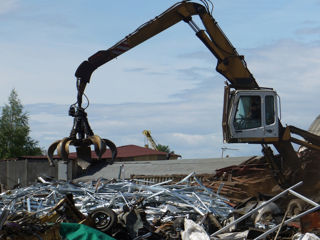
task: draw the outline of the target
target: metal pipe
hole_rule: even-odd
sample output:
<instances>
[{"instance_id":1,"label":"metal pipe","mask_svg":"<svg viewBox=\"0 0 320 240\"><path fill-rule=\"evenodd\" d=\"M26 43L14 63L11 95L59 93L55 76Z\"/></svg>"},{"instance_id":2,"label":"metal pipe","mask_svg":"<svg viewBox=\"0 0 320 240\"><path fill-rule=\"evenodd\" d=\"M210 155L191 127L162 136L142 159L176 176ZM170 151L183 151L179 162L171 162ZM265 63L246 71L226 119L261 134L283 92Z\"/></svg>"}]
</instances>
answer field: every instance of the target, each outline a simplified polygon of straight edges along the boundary
<instances>
[{"instance_id":1,"label":"metal pipe","mask_svg":"<svg viewBox=\"0 0 320 240\"><path fill-rule=\"evenodd\" d=\"M190 20L187 22L188 24L194 31L194 32L198 33L196 32L200 31L200 29L195 23L193 20Z\"/></svg>"},{"instance_id":2,"label":"metal pipe","mask_svg":"<svg viewBox=\"0 0 320 240\"><path fill-rule=\"evenodd\" d=\"M216 194L219 196L220 194L220 192L224 185L223 181L222 183L220 183L219 187Z\"/></svg>"},{"instance_id":3,"label":"metal pipe","mask_svg":"<svg viewBox=\"0 0 320 240\"><path fill-rule=\"evenodd\" d=\"M256 212L260 209L272 202L276 200L288 192L289 192L290 189L293 189L297 187L303 183L302 181L298 183L289 188L275 196L261 205L250 211L244 215L227 225L209 236L212 237L213 237L220 233L224 232L225 231L236 224L240 222L251 215L252 214Z\"/></svg>"},{"instance_id":4,"label":"metal pipe","mask_svg":"<svg viewBox=\"0 0 320 240\"><path fill-rule=\"evenodd\" d=\"M303 200L311 205L315 206L319 206L319 204L315 202L310 199L309 199L302 195L292 190L289 190L290 193L295 196Z\"/></svg>"},{"instance_id":5,"label":"metal pipe","mask_svg":"<svg viewBox=\"0 0 320 240\"><path fill-rule=\"evenodd\" d=\"M308 210L293 217L285 221L283 225L286 225L291 222L295 220L296 219L308 214L317 210L320 209L320 205L316 206ZM255 240L262 239L269 235L271 233L275 231L281 224L278 224L278 225L270 229L253 240Z\"/></svg>"},{"instance_id":6,"label":"metal pipe","mask_svg":"<svg viewBox=\"0 0 320 240\"><path fill-rule=\"evenodd\" d=\"M204 207L207 211L207 212L211 212L209 208L207 206L195 192L192 193Z\"/></svg>"},{"instance_id":7,"label":"metal pipe","mask_svg":"<svg viewBox=\"0 0 320 240\"><path fill-rule=\"evenodd\" d=\"M202 216L205 214L197 207L189 201L183 198L185 197L187 197L177 193L174 193L172 192L173 195L187 204L191 207Z\"/></svg>"},{"instance_id":8,"label":"metal pipe","mask_svg":"<svg viewBox=\"0 0 320 240\"><path fill-rule=\"evenodd\" d=\"M129 204L122 192L120 192L120 194L124 201L128 208L129 207L130 208Z\"/></svg>"},{"instance_id":9,"label":"metal pipe","mask_svg":"<svg viewBox=\"0 0 320 240\"><path fill-rule=\"evenodd\" d=\"M175 184L177 185L187 181L189 178L195 175L195 172L193 172L191 173L184 178Z\"/></svg>"},{"instance_id":10,"label":"metal pipe","mask_svg":"<svg viewBox=\"0 0 320 240\"><path fill-rule=\"evenodd\" d=\"M27 211L30 212L31 212L30 198L27 198Z\"/></svg>"},{"instance_id":11,"label":"metal pipe","mask_svg":"<svg viewBox=\"0 0 320 240\"><path fill-rule=\"evenodd\" d=\"M153 185L149 186L152 187L159 186L172 182L172 179L168 180L163 182L157 183Z\"/></svg>"}]
</instances>

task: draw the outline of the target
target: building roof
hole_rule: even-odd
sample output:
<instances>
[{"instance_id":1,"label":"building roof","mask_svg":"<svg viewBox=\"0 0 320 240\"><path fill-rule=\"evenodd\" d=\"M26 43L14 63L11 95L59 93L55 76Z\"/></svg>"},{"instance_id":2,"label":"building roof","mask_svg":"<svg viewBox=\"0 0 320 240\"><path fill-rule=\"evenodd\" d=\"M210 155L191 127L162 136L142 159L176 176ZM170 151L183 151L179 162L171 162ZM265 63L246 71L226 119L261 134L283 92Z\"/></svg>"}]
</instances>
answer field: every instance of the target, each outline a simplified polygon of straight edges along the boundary
<instances>
[{"instance_id":1,"label":"building roof","mask_svg":"<svg viewBox=\"0 0 320 240\"><path fill-rule=\"evenodd\" d=\"M187 175L193 172L197 174L214 174L216 170L230 166L237 165L252 158L252 155L247 157L219 158L195 159L187 159L165 160L139 161L132 161L116 162L111 165L105 165L101 167L94 168L94 171L87 170L86 174L83 176L78 178L78 181L96 180L101 177L109 179L118 178L120 169L122 171L121 176L123 178L129 178L133 175L167 175L182 174Z\"/></svg>"},{"instance_id":2,"label":"building roof","mask_svg":"<svg viewBox=\"0 0 320 240\"><path fill-rule=\"evenodd\" d=\"M166 156L167 154L167 153L144 147L142 147L135 145L124 145L126 146L121 146L117 148L118 152L118 157L124 158L129 157L147 156L154 155L162 155ZM111 157L111 152L109 149L103 156L107 155ZM173 155L180 157L180 155L174 154Z\"/></svg>"},{"instance_id":3,"label":"building roof","mask_svg":"<svg viewBox=\"0 0 320 240\"><path fill-rule=\"evenodd\" d=\"M123 145L125 146L121 146L117 147L118 155L117 153L117 158L142 157L145 156L154 156L154 155L167 157L167 153L158 151L148 148L142 147L135 145ZM102 159L111 159L112 155L111 154L111 150L107 148L107 151L102 155ZM38 159L42 159L47 157L45 156L24 156L19 158ZM69 154L69 158L71 159L75 159L76 158L76 154L77 153L73 152ZM91 157L94 159L98 158L95 152L93 150L91 153ZM172 156L178 157L182 157L181 156L176 154L172 154ZM55 160L61 158L57 155L54 156Z\"/></svg>"},{"instance_id":4,"label":"building roof","mask_svg":"<svg viewBox=\"0 0 320 240\"><path fill-rule=\"evenodd\" d=\"M159 155L166 156L167 154L166 152L162 152L158 151L148 148L142 147L135 145L125 145L123 146L117 147L118 155L117 153L117 158L126 158L133 157L150 156ZM108 150L102 155L102 159L109 159L112 157L110 149L106 149ZM68 157L72 159L76 158L76 153L70 153ZM93 151L92 150L91 156L93 159L98 158L95 152ZM178 157L181 155L179 155L173 154Z\"/></svg>"}]
</instances>

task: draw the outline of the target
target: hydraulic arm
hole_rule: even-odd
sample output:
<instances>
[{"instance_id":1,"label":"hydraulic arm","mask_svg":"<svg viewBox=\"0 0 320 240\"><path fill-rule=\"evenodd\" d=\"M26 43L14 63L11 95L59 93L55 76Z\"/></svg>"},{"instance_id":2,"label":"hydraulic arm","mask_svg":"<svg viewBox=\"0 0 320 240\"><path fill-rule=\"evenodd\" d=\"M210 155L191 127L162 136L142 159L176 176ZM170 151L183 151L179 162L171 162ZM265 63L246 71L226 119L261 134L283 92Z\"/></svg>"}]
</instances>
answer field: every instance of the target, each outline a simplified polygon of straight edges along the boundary
<instances>
[{"instance_id":1,"label":"hydraulic arm","mask_svg":"<svg viewBox=\"0 0 320 240\"><path fill-rule=\"evenodd\" d=\"M77 102L70 107L69 115L74 117L74 124L69 137L54 142L48 149L48 158L51 165L53 164L53 154L55 149L64 160L68 160L69 149L69 145L76 146L78 157L82 160L89 161L91 158L90 144L94 144L97 156L100 158L105 151L107 146L113 151L113 159L116 155L116 147L110 140L102 139L98 136L94 134L90 127L85 110L82 106L83 97L86 86L90 81L92 73L99 67L138 45L181 21L187 22L195 32L197 36L218 60L216 70L224 76L234 88L239 89L254 88L258 88L258 85L247 67L243 56L240 56L220 28L210 12L209 6L205 3L204 5L192 2L183 1L174 5L158 16L144 24L109 49L99 51L80 64L75 74L77 81ZM192 19L192 15L198 15L206 29L201 31Z\"/></svg>"}]
</instances>

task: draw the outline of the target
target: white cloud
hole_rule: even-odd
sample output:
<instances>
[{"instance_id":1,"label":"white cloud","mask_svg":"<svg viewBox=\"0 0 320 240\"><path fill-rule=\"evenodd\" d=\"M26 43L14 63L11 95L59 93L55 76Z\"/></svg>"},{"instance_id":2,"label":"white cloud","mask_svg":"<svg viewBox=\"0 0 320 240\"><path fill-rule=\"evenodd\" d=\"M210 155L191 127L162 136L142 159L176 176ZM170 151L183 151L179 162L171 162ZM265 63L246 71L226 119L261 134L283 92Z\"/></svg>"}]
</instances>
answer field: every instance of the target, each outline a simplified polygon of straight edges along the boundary
<instances>
[{"instance_id":1,"label":"white cloud","mask_svg":"<svg viewBox=\"0 0 320 240\"><path fill-rule=\"evenodd\" d=\"M318 26L314 27L308 27L302 28L297 30L296 33L298 35L305 35L303 34L310 35L320 35L320 27Z\"/></svg>"},{"instance_id":2,"label":"white cloud","mask_svg":"<svg viewBox=\"0 0 320 240\"><path fill-rule=\"evenodd\" d=\"M212 134L203 135L195 134L174 133L171 134L174 139L175 140L179 141L183 144L187 145L188 146L197 146L202 145L208 142L211 142L216 141L216 137Z\"/></svg>"}]
</instances>

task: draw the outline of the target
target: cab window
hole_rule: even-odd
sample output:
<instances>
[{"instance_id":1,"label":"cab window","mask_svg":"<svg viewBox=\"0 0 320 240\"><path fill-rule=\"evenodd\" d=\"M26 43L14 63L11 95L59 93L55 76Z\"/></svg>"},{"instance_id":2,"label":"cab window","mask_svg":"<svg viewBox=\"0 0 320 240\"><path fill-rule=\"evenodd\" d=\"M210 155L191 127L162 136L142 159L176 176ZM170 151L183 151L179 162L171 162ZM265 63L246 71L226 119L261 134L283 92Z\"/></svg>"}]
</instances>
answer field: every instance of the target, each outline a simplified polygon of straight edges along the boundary
<instances>
[{"instance_id":1,"label":"cab window","mask_svg":"<svg viewBox=\"0 0 320 240\"><path fill-rule=\"evenodd\" d=\"M275 121L275 117L274 100L274 96L266 96L265 99L265 111L266 121L266 125L269 125L274 123Z\"/></svg>"},{"instance_id":2,"label":"cab window","mask_svg":"<svg viewBox=\"0 0 320 240\"><path fill-rule=\"evenodd\" d=\"M250 129L260 127L261 125L261 100L260 96L241 96L239 99L234 121L233 123L236 130Z\"/></svg>"}]
</instances>

